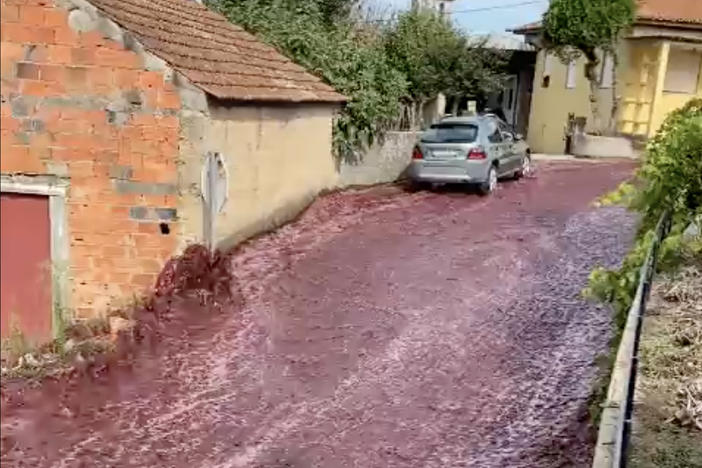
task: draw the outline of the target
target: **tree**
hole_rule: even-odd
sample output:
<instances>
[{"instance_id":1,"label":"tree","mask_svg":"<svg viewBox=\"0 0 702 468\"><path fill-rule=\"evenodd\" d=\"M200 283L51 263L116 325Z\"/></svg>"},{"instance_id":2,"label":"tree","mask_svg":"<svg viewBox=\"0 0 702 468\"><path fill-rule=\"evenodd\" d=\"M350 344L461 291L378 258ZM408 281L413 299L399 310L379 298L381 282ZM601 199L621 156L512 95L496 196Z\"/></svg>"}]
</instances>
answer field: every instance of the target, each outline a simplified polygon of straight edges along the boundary
<instances>
[{"instance_id":1,"label":"tree","mask_svg":"<svg viewBox=\"0 0 702 468\"><path fill-rule=\"evenodd\" d=\"M489 94L503 88L505 75L503 71L507 61L507 55L499 51L495 51L485 47L485 40L471 41L462 37L459 46L450 53L442 53L438 58L440 68L446 71L446 75L444 79L443 93L449 98L453 98L454 106L464 97L473 98L477 100L485 100ZM457 109L455 106L452 113L456 113Z\"/></svg>"},{"instance_id":2,"label":"tree","mask_svg":"<svg viewBox=\"0 0 702 468\"><path fill-rule=\"evenodd\" d=\"M571 60L582 54L586 58L585 75L590 83L590 99L595 129L600 130L597 92L598 86L598 68L601 62L599 54L606 53L612 57L615 68L618 63L617 46L622 32L629 28L633 23L636 8L634 0L551 0L549 8L544 16L543 27L544 40L546 47L553 50L564 60ZM613 103L607 132L613 133L618 109L618 99L615 73L615 81L612 88Z\"/></svg>"},{"instance_id":3,"label":"tree","mask_svg":"<svg viewBox=\"0 0 702 468\"><path fill-rule=\"evenodd\" d=\"M386 31L385 48L393 66L405 74L409 83L407 99L414 105L415 126L419 112L427 101L441 93L458 99L465 96L482 96L498 88L502 81L501 69L503 62L498 55L484 48L482 43L472 43L464 36L454 29L450 22L431 11L423 10L414 10L402 14Z\"/></svg>"},{"instance_id":4,"label":"tree","mask_svg":"<svg viewBox=\"0 0 702 468\"><path fill-rule=\"evenodd\" d=\"M455 54L460 46L458 36L448 22L436 14L426 11L415 10L400 15L396 23L390 26L386 33L385 46L387 52L393 65L407 76L409 84L408 93L415 101L424 101L433 97L442 91L442 78L445 74L437 60L442 52L446 54Z\"/></svg>"},{"instance_id":5,"label":"tree","mask_svg":"<svg viewBox=\"0 0 702 468\"><path fill-rule=\"evenodd\" d=\"M355 2L350 0L211 0L210 4L230 19L275 47L296 62L319 76L341 93L349 97L349 101L335 120L334 133L335 152L339 158L346 160L357 160L365 147L383 134L399 113L400 108L399 101L406 93L407 84L404 76L392 66L385 52L382 41L358 40L354 27L348 16L342 19L341 14L349 15ZM348 7L342 11L333 9L344 5ZM337 15L334 20L329 14Z\"/></svg>"},{"instance_id":6,"label":"tree","mask_svg":"<svg viewBox=\"0 0 702 468\"><path fill-rule=\"evenodd\" d=\"M355 8L359 6L361 0L315 0L315 1L324 20L328 24L332 24L336 21L342 20L348 20Z\"/></svg>"}]
</instances>

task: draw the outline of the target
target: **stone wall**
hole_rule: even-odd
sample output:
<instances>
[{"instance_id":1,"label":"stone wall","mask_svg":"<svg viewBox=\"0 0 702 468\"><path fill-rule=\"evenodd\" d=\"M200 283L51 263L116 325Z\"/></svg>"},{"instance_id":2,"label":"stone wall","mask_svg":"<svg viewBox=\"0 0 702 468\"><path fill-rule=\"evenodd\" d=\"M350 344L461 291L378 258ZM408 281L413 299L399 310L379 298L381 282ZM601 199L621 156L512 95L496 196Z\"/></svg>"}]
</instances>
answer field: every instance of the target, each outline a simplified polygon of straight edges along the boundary
<instances>
[{"instance_id":1,"label":"stone wall","mask_svg":"<svg viewBox=\"0 0 702 468\"><path fill-rule=\"evenodd\" d=\"M382 142L376 142L363 156L360 160L353 162L342 162L339 169L339 175L338 186L343 187L358 185L368 185L380 183L391 182L403 177L411 159L412 150L419 137L420 132L388 132Z\"/></svg>"},{"instance_id":2,"label":"stone wall","mask_svg":"<svg viewBox=\"0 0 702 468\"><path fill-rule=\"evenodd\" d=\"M55 176L67 182L66 209L69 243L67 274L72 308L78 317L93 316L114 305L117 298L130 298L151 286L165 261L173 254L178 245L176 156L178 151L180 100L172 82L173 74L110 21L101 17L93 7L81 0L1 0L1 75L2 81L0 169L4 175Z\"/></svg>"}]
</instances>

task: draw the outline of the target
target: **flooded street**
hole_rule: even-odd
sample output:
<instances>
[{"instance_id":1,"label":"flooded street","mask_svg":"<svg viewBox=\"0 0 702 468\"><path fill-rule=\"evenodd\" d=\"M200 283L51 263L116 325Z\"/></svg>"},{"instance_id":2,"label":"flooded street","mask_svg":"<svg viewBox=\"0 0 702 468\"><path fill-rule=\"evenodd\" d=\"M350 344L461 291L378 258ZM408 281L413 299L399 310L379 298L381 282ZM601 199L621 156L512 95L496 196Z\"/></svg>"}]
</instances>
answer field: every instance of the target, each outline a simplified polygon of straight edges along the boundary
<instances>
[{"instance_id":1,"label":"flooded street","mask_svg":"<svg viewBox=\"0 0 702 468\"><path fill-rule=\"evenodd\" d=\"M51 384L19 396L2 397L2 466L91 467L572 467L587 466L592 448L585 404L596 371L593 360L606 347L610 329L608 309L584 301L579 294L595 265L615 265L624 255L634 234L634 217L619 208L593 208L591 201L631 175L631 163L543 163L536 178L504 183L494 196L485 198L454 190L408 193L391 186L322 196L297 222L243 245L230 259L231 289L237 300L213 312L192 297L172 297L176 311L157 340L98 376Z\"/></svg>"}]
</instances>

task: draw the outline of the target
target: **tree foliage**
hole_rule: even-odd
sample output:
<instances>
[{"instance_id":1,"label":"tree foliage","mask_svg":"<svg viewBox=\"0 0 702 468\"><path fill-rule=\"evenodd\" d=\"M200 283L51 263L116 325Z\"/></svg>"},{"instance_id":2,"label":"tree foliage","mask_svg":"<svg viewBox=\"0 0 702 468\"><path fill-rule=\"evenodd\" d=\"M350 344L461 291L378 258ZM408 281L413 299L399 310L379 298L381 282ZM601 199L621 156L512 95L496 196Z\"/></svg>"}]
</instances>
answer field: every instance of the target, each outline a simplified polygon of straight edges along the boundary
<instances>
[{"instance_id":1,"label":"tree foliage","mask_svg":"<svg viewBox=\"0 0 702 468\"><path fill-rule=\"evenodd\" d=\"M344 159L358 158L359 150L379 137L398 114L400 100L406 93L407 85L404 75L392 67L386 55L381 41L357 40L355 29L347 17L339 18L339 6L349 14L355 2L339 0L218 0L213 4L231 20L252 32L281 51L295 61L320 77L340 92L349 97L349 101L335 123L334 137L337 154Z\"/></svg>"},{"instance_id":2,"label":"tree foliage","mask_svg":"<svg viewBox=\"0 0 702 468\"><path fill-rule=\"evenodd\" d=\"M613 350L617 348L639 281L641 267L645 260L655 236L655 228L664 211L670 210L672 221L671 232L660 246L658 268L664 270L673 269L682 262L695 262L702 265L702 236L689 238L683 234L692 221L702 228L702 99L696 99L683 108L672 113L647 148L647 154L634 182L622 184L619 189L605 197L604 204L623 202L641 215L640 227L633 247L623 261L619 269L612 270L597 268L591 273L586 295L610 303L614 309L614 338L611 343ZM591 398L591 411L596 423L600 413L600 406L606 395L606 383L596 387ZM608 362L608 372L612 369L614 361L613 351Z\"/></svg>"},{"instance_id":3,"label":"tree foliage","mask_svg":"<svg viewBox=\"0 0 702 468\"><path fill-rule=\"evenodd\" d=\"M634 0L552 0L543 20L544 35L550 46L555 47L575 48L583 53L588 58L598 50L613 51L616 46L621 32L630 26L634 20L635 8Z\"/></svg>"},{"instance_id":4,"label":"tree foliage","mask_svg":"<svg viewBox=\"0 0 702 468\"><path fill-rule=\"evenodd\" d=\"M403 72L407 77L409 84L408 92L413 101L420 102L442 93L451 97L474 96L483 96L499 88L502 83L504 59L499 53L485 49L482 42L471 42L454 28L450 22L440 16L425 10L415 10L400 15L396 23L390 25L385 33L386 50L394 67Z\"/></svg>"},{"instance_id":5,"label":"tree foliage","mask_svg":"<svg viewBox=\"0 0 702 468\"><path fill-rule=\"evenodd\" d=\"M598 52L608 52L617 64L617 46L621 33L631 26L634 20L636 9L635 0L552 0L543 20L543 33L545 45L556 52L564 61L572 60L581 54L586 57L585 74L590 83L593 118L599 119L596 92L598 82L598 67L601 62ZM611 114L610 126L614 125L614 120L617 110L616 86L613 86L614 104Z\"/></svg>"},{"instance_id":6,"label":"tree foliage","mask_svg":"<svg viewBox=\"0 0 702 468\"><path fill-rule=\"evenodd\" d=\"M620 315L624 314L630 304L638 283L638 272L654 234L655 228L663 212L669 210L672 217L671 235L664 241L661 251L661 265L665 267L675 264L680 255L702 255L702 239L686 243L682 242L684 230L694 221L702 224L702 99L696 99L668 116L664 124L648 146L645 159L633 183L625 183L605 199L606 203L623 202L642 216L635 246L618 270L597 269L591 274L590 293L614 304Z\"/></svg>"},{"instance_id":7,"label":"tree foliage","mask_svg":"<svg viewBox=\"0 0 702 468\"><path fill-rule=\"evenodd\" d=\"M482 49L479 44L472 44L440 16L429 12L406 12L388 25L361 24L355 20L360 2L356 0L211 0L210 4L234 22L261 38L347 96L349 101L336 120L334 131L335 150L345 160L356 160L366 145L371 144L395 123L404 104L425 102L441 92L451 96L482 95L499 86L501 76L498 70L502 63L497 56Z\"/></svg>"},{"instance_id":8,"label":"tree foliage","mask_svg":"<svg viewBox=\"0 0 702 468\"><path fill-rule=\"evenodd\" d=\"M316 0L317 6L324 21L328 24L333 24L338 21L343 21L347 20L358 6L360 2L359 0Z\"/></svg>"},{"instance_id":9,"label":"tree foliage","mask_svg":"<svg viewBox=\"0 0 702 468\"><path fill-rule=\"evenodd\" d=\"M669 115L659 132L649 143L646 158L637 176L640 182L636 187L630 206L642 214L642 229L650 229L655 223L665 209L671 209L675 222L688 224L692 217L702 214L702 99L696 99Z\"/></svg>"}]
</instances>

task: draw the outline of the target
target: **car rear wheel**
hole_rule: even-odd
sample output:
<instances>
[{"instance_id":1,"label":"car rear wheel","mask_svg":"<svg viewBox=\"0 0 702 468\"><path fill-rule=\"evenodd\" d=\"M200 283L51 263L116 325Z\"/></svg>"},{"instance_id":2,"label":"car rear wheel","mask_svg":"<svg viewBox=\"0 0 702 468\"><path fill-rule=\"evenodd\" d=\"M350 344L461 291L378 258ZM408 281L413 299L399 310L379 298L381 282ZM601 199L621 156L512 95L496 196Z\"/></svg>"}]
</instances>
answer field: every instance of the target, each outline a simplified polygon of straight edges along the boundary
<instances>
[{"instance_id":1,"label":"car rear wheel","mask_svg":"<svg viewBox=\"0 0 702 468\"><path fill-rule=\"evenodd\" d=\"M490 167L486 180L480 186L480 193L483 195L487 195L491 194L495 190L497 186L498 178L496 167L494 165Z\"/></svg>"}]
</instances>

